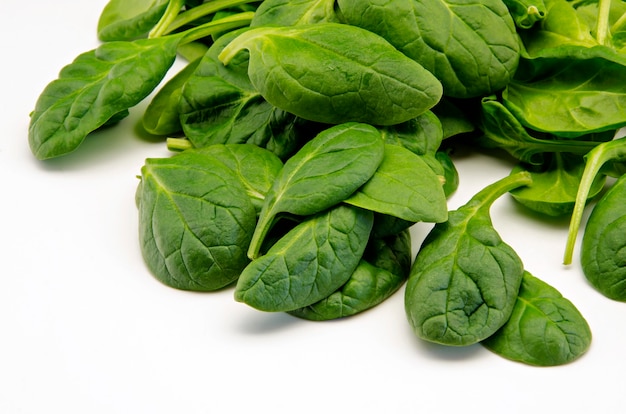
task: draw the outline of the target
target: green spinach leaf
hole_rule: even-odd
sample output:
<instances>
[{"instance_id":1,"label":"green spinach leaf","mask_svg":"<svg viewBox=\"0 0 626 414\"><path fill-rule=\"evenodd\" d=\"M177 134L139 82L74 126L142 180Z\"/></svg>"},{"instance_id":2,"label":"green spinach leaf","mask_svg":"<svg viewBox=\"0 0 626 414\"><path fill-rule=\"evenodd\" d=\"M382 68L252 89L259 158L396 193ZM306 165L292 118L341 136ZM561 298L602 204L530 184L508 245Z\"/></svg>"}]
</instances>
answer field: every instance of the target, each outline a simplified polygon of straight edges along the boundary
<instances>
[{"instance_id":1,"label":"green spinach leaf","mask_svg":"<svg viewBox=\"0 0 626 414\"><path fill-rule=\"evenodd\" d=\"M158 22L168 6L169 0L110 0L101 12L97 27L98 38L102 41L106 42L110 41L133 40L141 37L145 37L148 33Z\"/></svg>"},{"instance_id":2,"label":"green spinach leaf","mask_svg":"<svg viewBox=\"0 0 626 414\"><path fill-rule=\"evenodd\" d=\"M304 308L297 309L288 313L301 318L317 321L337 319L354 315L377 306L395 293L405 282L410 268L411 254L410 235L408 231L404 231L396 236L388 239L371 239L362 259L349 279L341 288L322 300Z\"/></svg>"},{"instance_id":3,"label":"green spinach leaf","mask_svg":"<svg viewBox=\"0 0 626 414\"><path fill-rule=\"evenodd\" d=\"M447 202L441 180L421 157L401 146L386 144L383 159L373 176L357 191L343 202L380 213L391 215L408 221L441 222L447 220Z\"/></svg>"},{"instance_id":4,"label":"green spinach leaf","mask_svg":"<svg viewBox=\"0 0 626 414\"><path fill-rule=\"evenodd\" d=\"M31 114L29 129L29 144L34 155L40 159L52 158L72 152L81 144L87 135L103 125L115 115L139 103L158 85L174 61L180 37L166 37L153 39L144 39L131 42L115 42L105 43L96 49L80 55L69 65L62 69L57 79L48 84L38 99L34 110Z\"/></svg>"},{"instance_id":5,"label":"green spinach leaf","mask_svg":"<svg viewBox=\"0 0 626 414\"><path fill-rule=\"evenodd\" d=\"M442 82L444 95L461 98L479 97L500 90L511 80L518 64L520 49L520 44L513 20L503 2L499 0L462 1L456 0L338 0L340 14L347 23L364 28L382 36L402 52L422 65L431 72Z\"/></svg>"},{"instance_id":6,"label":"green spinach leaf","mask_svg":"<svg viewBox=\"0 0 626 414\"><path fill-rule=\"evenodd\" d=\"M266 197L250 247L248 254L251 259L257 257L263 239L273 224L277 215L281 213L288 213L302 216L314 214L333 206L349 197L353 192L370 179L384 158L384 143L377 129L367 124L353 123L346 123L329 128L307 143L293 156L285 164L272 188Z\"/></svg>"},{"instance_id":7,"label":"green spinach leaf","mask_svg":"<svg viewBox=\"0 0 626 414\"><path fill-rule=\"evenodd\" d=\"M353 121L381 125L396 124L410 120L434 106L441 97L441 84L429 71L397 50L383 38L366 30L354 26L335 23L319 23L307 25L282 27L256 27L241 34L220 53L219 58L226 66L241 50L248 50L250 55L248 75L256 90L271 104L305 119L328 124L336 124Z\"/></svg>"},{"instance_id":8,"label":"green spinach leaf","mask_svg":"<svg viewBox=\"0 0 626 414\"><path fill-rule=\"evenodd\" d=\"M330 295L342 286L350 277L356 268L365 249L373 223L373 212L341 204L307 219L290 231L271 247L266 254L253 260L242 272L235 288L235 299L262 311L289 311L308 306Z\"/></svg>"},{"instance_id":9,"label":"green spinach leaf","mask_svg":"<svg viewBox=\"0 0 626 414\"><path fill-rule=\"evenodd\" d=\"M586 352L590 346L592 335L588 324L577 308L556 289L525 271L518 297L510 318L503 327L494 334L482 342L486 348L499 355L512 360L536 366L553 366L566 364L578 358Z\"/></svg>"},{"instance_id":10,"label":"green spinach leaf","mask_svg":"<svg viewBox=\"0 0 626 414\"><path fill-rule=\"evenodd\" d=\"M246 253L256 221L256 214L253 204L241 183L232 171L214 157L190 150L169 158L148 159L142 169L142 175L137 197L139 210L139 235L142 254L148 267L157 279L169 286L184 290L213 291L233 283L249 262Z\"/></svg>"},{"instance_id":11,"label":"green spinach leaf","mask_svg":"<svg viewBox=\"0 0 626 414\"><path fill-rule=\"evenodd\" d=\"M586 224L581 249L581 262L584 274L589 282L600 292L607 297L622 302L626 301L626 209L624 203L626 199L626 174L618 179L600 199L593 209Z\"/></svg>"},{"instance_id":12,"label":"green spinach leaf","mask_svg":"<svg viewBox=\"0 0 626 414\"><path fill-rule=\"evenodd\" d=\"M546 17L547 9L543 1L544 0L502 0L508 8L516 24L516 26L522 29L529 29L537 22L541 21Z\"/></svg>"},{"instance_id":13,"label":"green spinach leaf","mask_svg":"<svg viewBox=\"0 0 626 414\"><path fill-rule=\"evenodd\" d=\"M483 340L495 333L509 318L515 304L523 273L523 266L520 259L510 246L504 243L492 225L489 210L494 201L500 196L517 187L530 184L530 176L526 171L504 178L488 186L474 196L467 204L449 213L448 222L436 224L422 244L411 269L405 293L405 308L410 325L418 337L432 342L457 346L469 345Z\"/></svg>"}]
</instances>

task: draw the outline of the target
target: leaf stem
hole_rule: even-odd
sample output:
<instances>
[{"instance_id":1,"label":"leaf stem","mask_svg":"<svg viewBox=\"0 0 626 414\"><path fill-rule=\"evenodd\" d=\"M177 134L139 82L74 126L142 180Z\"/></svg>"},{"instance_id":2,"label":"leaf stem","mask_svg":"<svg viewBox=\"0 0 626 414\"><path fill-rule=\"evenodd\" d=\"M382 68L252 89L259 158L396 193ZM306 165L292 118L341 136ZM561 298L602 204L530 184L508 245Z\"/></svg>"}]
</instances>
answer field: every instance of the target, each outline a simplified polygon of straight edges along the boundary
<instances>
[{"instance_id":1,"label":"leaf stem","mask_svg":"<svg viewBox=\"0 0 626 414\"><path fill-rule=\"evenodd\" d=\"M585 156L586 164L584 172L579 185L574 208L570 221L569 229L563 261L565 265L571 264L572 260L574 247L582 219L583 212L586 205L588 196L591 186L602 166L609 160L622 159L626 159L626 137L602 143L592 150Z\"/></svg>"},{"instance_id":2,"label":"leaf stem","mask_svg":"<svg viewBox=\"0 0 626 414\"><path fill-rule=\"evenodd\" d=\"M149 33L148 37L151 38L161 37L165 34L168 27L176 18L184 5L185 1L183 0L170 0L166 9L163 15L157 24L153 28Z\"/></svg>"},{"instance_id":3,"label":"leaf stem","mask_svg":"<svg viewBox=\"0 0 626 414\"><path fill-rule=\"evenodd\" d=\"M258 0L214 0L200 5L183 12L176 16L176 17L169 25L165 31L166 34L170 33L201 18L206 16L228 8L257 1Z\"/></svg>"},{"instance_id":4,"label":"leaf stem","mask_svg":"<svg viewBox=\"0 0 626 414\"><path fill-rule=\"evenodd\" d=\"M598 0L598 13L596 29L596 39L600 45L607 45L608 39L610 38L609 19L611 0Z\"/></svg>"},{"instance_id":5,"label":"leaf stem","mask_svg":"<svg viewBox=\"0 0 626 414\"><path fill-rule=\"evenodd\" d=\"M182 37L181 44L186 44L217 33L242 27L249 25L255 12L244 12L211 21L181 33Z\"/></svg>"},{"instance_id":6,"label":"leaf stem","mask_svg":"<svg viewBox=\"0 0 626 414\"><path fill-rule=\"evenodd\" d=\"M523 171L507 176L489 185L474 195L468 204L475 204L476 208L487 208L497 199L502 195L516 188L532 184L532 175L527 171Z\"/></svg>"},{"instance_id":7,"label":"leaf stem","mask_svg":"<svg viewBox=\"0 0 626 414\"><path fill-rule=\"evenodd\" d=\"M190 149L194 148L190 141L185 138L167 138L166 143L168 150L175 152L181 152Z\"/></svg>"}]
</instances>

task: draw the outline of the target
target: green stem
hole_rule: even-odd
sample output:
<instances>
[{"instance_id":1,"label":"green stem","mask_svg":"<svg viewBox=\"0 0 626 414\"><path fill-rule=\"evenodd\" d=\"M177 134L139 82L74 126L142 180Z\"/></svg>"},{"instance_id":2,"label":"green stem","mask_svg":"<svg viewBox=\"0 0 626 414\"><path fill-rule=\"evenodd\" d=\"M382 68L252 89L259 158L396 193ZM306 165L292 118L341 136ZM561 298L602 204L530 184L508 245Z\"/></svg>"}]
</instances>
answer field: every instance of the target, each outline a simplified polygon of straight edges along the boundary
<instances>
[{"instance_id":1,"label":"green stem","mask_svg":"<svg viewBox=\"0 0 626 414\"><path fill-rule=\"evenodd\" d=\"M475 209L489 208L493 203L497 199L504 194L516 188L533 184L532 183L532 175L527 171L523 171L507 176L489 185L474 195L467 205L474 205Z\"/></svg>"},{"instance_id":2,"label":"green stem","mask_svg":"<svg viewBox=\"0 0 626 414\"><path fill-rule=\"evenodd\" d=\"M255 12L243 12L237 14L218 19L201 25L181 33L183 37L181 40L181 44L186 44L203 38L218 33L231 30L249 25Z\"/></svg>"},{"instance_id":3,"label":"green stem","mask_svg":"<svg viewBox=\"0 0 626 414\"><path fill-rule=\"evenodd\" d=\"M611 2L611 0L599 0L599 7L597 20L596 33L596 39L600 45L607 45L608 40L606 39L610 38L609 27L609 17Z\"/></svg>"},{"instance_id":4,"label":"green stem","mask_svg":"<svg viewBox=\"0 0 626 414\"><path fill-rule=\"evenodd\" d=\"M167 138L166 143L168 150L175 152L181 152L190 149L194 148L190 141L185 138Z\"/></svg>"},{"instance_id":5,"label":"green stem","mask_svg":"<svg viewBox=\"0 0 626 414\"><path fill-rule=\"evenodd\" d=\"M177 15L175 20L171 21L165 32L166 33L170 33L203 17L228 8L257 1L258 0L214 0L190 9Z\"/></svg>"},{"instance_id":6,"label":"green stem","mask_svg":"<svg viewBox=\"0 0 626 414\"><path fill-rule=\"evenodd\" d=\"M148 36L150 38L154 38L162 36L165 34L168 27L176 18L184 5L184 0L170 0L166 9L163 15L159 21L155 26L150 32Z\"/></svg>"},{"instance_id":7,"label":"green stem","mask_svg":"<svg viewBox=\"0 0 626 414\"><path fill-rule=\"evenodd\" d=\"M611 33L615 33L621 30L624 25L626 25L626 13L625 13L611 26L610 31Z\"/></svg>"},{"instance_id":8,"label":"green stem","mask_svg":"<svg viewBox=\"0 0 626 414\"><path fill-rule=\"evenodd\" d=\"M603 165L610 160L616 160L626 159L626 137L602 143L588 153L586 157L586 165L579 186L570 222L568 235L563 262L566 266L572 263L573 252L590 189L595 179Z\"/></svg>"}]
</instances>

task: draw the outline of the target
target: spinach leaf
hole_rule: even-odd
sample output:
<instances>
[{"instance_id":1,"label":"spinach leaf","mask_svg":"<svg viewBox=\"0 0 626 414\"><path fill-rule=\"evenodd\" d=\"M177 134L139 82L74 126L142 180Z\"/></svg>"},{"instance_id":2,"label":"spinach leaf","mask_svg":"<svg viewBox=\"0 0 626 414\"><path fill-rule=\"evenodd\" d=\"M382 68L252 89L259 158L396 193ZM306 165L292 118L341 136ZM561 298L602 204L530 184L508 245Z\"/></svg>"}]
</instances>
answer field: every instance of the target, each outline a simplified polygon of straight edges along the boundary
<instances>
[{"instance_id":1,"label":"spinach leaf","mask_svg":"<svg viewBox=\"0 0 626 414\"><path fill-rule=\"evenodd\" d=\"M409 57L420 63L442 82L444 96L467 98L485 95L501 89L511 80L519 61L520 47L514 23L504 3L499 0L462 1L456 0L338 0L340 14L347 23L364 28L380 35Z\"/></svg>"},{"instance_id":2,"label":"spinach leaf","mask_svg":"<svg viewBox=\"0 0 626 414\"><path fill-rule=\"evenodd\" d=\"M598 174L604 174L601 170L604 165L611 161L618 162L626 161L626 137L622 137L598 145L585 156L586 162L584 171L581 180L579 184L574 208L570 222L563 262L565 264L571 264L575 244L584 211L588 198L590 192Z\"/></svg>"},{"instance_id":3,"label":"spinach leaf","mask_svg":"<svg viewBox=\"0 0 626 414\"><path fill-rule=\"evenodd\" d=\"M441 222L447 220L447 202L441 180L422 158L405 148L396 145L386 144L383 159L375 173L361 188L343 202L380 213L391 215L408 221Z\"/></svg>"},{"instance_id":4,"label":"spinach leaf","mask_svg":"<svg viewBox=\"0 0 626 414\"><path fill-rule=\"evenodd\" d=\"M290 26L308 24L315 24L323 22L339 22L339 18L335 15L335 0L265 0L259 6L251 23L250 27L263 26Z\"/></svg>"},{"instance_id":5,"label":"spinach leaf","mask_svg":"<svg viewBox=\"0 0 626 414\"><path fill-rule=\"evenodd\" d=\"M151 29L156 25L167 8L169 0L110 0L103 9L99 18L97 28L98 38L102 41L108 42L109 41L132 40L146 36Z\"/></svg>"},{"instance_id":6,"label":"spinach leaf","mask_svg":"<svg viewBox=\"0 0 626 414\"><path fill-rule=\"evenodd\" d=\"M443 138L443 127L438 117L431 111L427 111L417 117L403 123L387 126L381 126L379 129L386 143L398 145L406 148L420 156L427 155L434 156L441 145Z\"/></svg>"},{"instance_id":7,"label":"spinach leaf","mask_svg":"<svg viewBox=\"0 0 626 414\"><path fill-rule=\"evenodd\" d=\"M381 125L388 125L404 122L417 116L434 106L441 97L441 84L429 71L397 50L383 38L366 30L349 25L334 23L320 23L307 25L282 27L256 27L241 34L220 53L219 58L226 66L242 50L247 49L250 55L248 75L256 90L272 105L306 119L322 123L335 124L353 121Z\"/></svg>"},{"instance_id":8,"label":"spinach leaf","mask_svg":"<svg viewBox=\"0 0 626 414\"><path fill-rule=\"evenodd\" d=\"M408 231L404 231L396 236L388 239L371 239L362 259L349 279L341 288L322 300L306 307L288 312L294 316L309 320L319 321L336 319L351 316L372 308L380 304L394 294L405 282L410 268L411 254L410 235Z\"/></svg>"},{"instance_id":9,"label":"spinach leaf","mask_svg":"<svg viewBox=\"0 0 626 414\"><path fill-rule=\"evenodd\" d=\"M451 196L458 188L460 179L458 171L451 158L448 151L442 150L436 153L435 157L439 162L442 167L443 173L443 187L444 193L447 198Z\"/></svg>"},{"instance_id":10,"label":"spinach leaf","mask_svg":"<svg viewBox=\"0 0 626 414\"><path fill-rule=\"evenodd\" d=\"M165 84L161 87L145 110L142 119L142 124L145 130L151 134L156 135L171 135L182 131L178 109L179 102L183 87L198 65L201 60L198 59L188 64Z\"/></svg>"},{"instance_id":11,"label":"spinach leaf","mask_svg":"<svg viewBox=\"0 0 626 414\"><path fill-rule=\"evenodd\" d=\"M371 178L382 161L384 154L384 143L377 129L367 124L347 123L332 127L322 132L306 144L293 156L287 160L272 188L266 197L253 237L248 254L251 259L257 257L262 241L280 212L304 216L314 214L333 206L349 197L354 191Z\"/></svg>"},{"instance_id":12,"label":"spinach leaf","mask_svg":"<svg viewBox=\"0 0 626 414\"><path fill-rule=\"evenodd\" d=\"M241 273L235 289L235 299L262 311L289 311L308 306L328 296L344 284L350 277L356 268L367 244L373 221L373 212L340 204L339 205L307 219L285 235L268 250L267 254L252 261Z\"/></svg>"},{"instance_id":13,"label":"spinach leaf","mask_svg":"<svg viewBox=\"0 0 626 414\"><path fill-rule=\"evenodd\" d=\"M607 297L622 302L626 301L626 210L623 205L626 198L626 174L618 179L600 199L593 209L586 224L581 249L581 262L584 274L589 282L600 292Z\"/></svg>"},{"instance_id":14,"label":"spinach leaf","mask_svg":"<svg viewBox=\"0 0 626 414\"><path fill-rule=\"evenodd\" d=\"M311 137L318 128L310 123L271 105L255 90L248 78L248 56L243 53L234 58L226 68L216 57L230 41L246 29L241 29L221 36L210 48L183 88L178 109L184 133L194 147L198 148L213 144L236 143L250 143L269 149L283 159L293 154L301 143Z\"/></svg>"},{"instance_id":15,"label":"spinach leaf","mask_svg":"<svg viewBox=\"0 0 626 414\"><path fill-rule=\"evenodd\" d=\"M530 184L530 176L526 171L504 178L486 187L474 196L467 204L449 213L448 222L436 224L421 245L410 273L405 293L405 307L409 323L417 336L428 341L455 346L469 345L483 340L495 333L509 318L516 300L523 273L523 266L520 259L510 246L504 243L492 225L489 213L490 207L497 198L516 187Z\"/></svg>"},{"instance_id":16,"label":"spinach leaf","mask_svg":"<svg viewBox=\"0 0 626 414\"><path fill-rule=\"evenodd\" d=\"M193 150L189 150L169 158L157 159L148 159L142 169L142 175L137 197L139 204L139 236L142 254L148 267L157 279L169 286L184 290L207 291L217 290L234 282L248 263L246 253L256 221L256 213L254 207L241 183L232 171L214 157Z\"/></svg>"},{"instance_id":17,"label":"spinach leaf","mask_svg":"<svg viewBox=\"0 0 626 414\"><path fill-rule=\"evenodd\" d=\"M88 134L105 124L113 116L135 105L145 98L160 82L174 61L180 37L165 37L153 39L143 39L132 42L115 42L105 43L96 49L80 55L72 63L61 70L58 78L47 85L40 96L32 113L29 128L29 144L34 155L41 160L63 155L75 150L83 141Z\"/></svg>"},{"instance_id":18,"label":"spinach leaf","mask_svg":"<svg viewBox=\"0 0 626 414\"><path fill-rule=\"evenodd\" d=\"M468 134L476 130L476 126L467 112L460 108L458 104L454 102L452 102L450 98L443 97L432 110L439 120L441 124L443 133L443 139L449 138L464 134Z\"/></svg>"},{"instance_id":19,"label":"spinach leaf","mask_svg":"<svg viewBox=\"0 0 626 414\"><path fill-rule=\"evenodd\" d=\"M481 342L486 348L499 355L512 360L536 366L554 366L568 363L578 358L586 352L590 346L592 335L588 324L577 308L556 289L525 271L517 300L510 318L503 327L493 335Z\"/></svg>"},{"instance_id":20,"label":"spinach leaf","mask_svg":"<svg viewBox=\"0 0 626 414\"><path fill-rule=\"evenodd\" d=\"M601 58L588 59L556 59L549 65L546 61L536 72L532 78L522 80L516 79L509 83L503 93L503 103L524 125L538 131L548 132L560 136L573 138L589 133L614 130L626 125L626 91L621 80L626 79L626 65Z\"/></svg>"},{"instance_id":21,"label":"spinach leaf","mask_svg":"<svg viewBox=\"0 0 626 414\"><path fill-rule=\"evenodd\" d=\"M550 134L544 134L537 131L529 130L498 100L494 96L482 98L480 128L483 134L477 138L476 142L483 147L503 149L514 157L523 162L535 165L541 165L545 163L546 153L558 153L565 152L583 155L598 144L594 139L586 139L574 140L569 138L561 139Z\"/></svg>"},{"instance_id":22,"label":"spinach leaf","mask_svg":"<svg viewBox=\"0 0 626 414\"><path fill-rule=\"evenodd\" d=\"M538 213L550 216L563 216L571 214L574 208L578 187L584 171L585 165L582 156L565 153L554 153L544 165L538 166L519 164L513 169L512 174L521 171L527 171L531 173L533 185L515 189L510 192L515 200L526 207ZM605 176L597 176L588 195L588 199L595 197L603 188L605 181Z\"/></svg>"},{"instance_id":23,"label":"spinach leaf","mask_svg":"<svg viewBox=\"0 0 626 414\"><path fill-rule=\"evenodd\" d=\"M269 151L252 144L230 144L222 145L216 144L197 150L198 153L214 157L218 161L222 163L232 171L238 178L256 209L257 214L259 214L263 204L266 195L269 191L281 170L284 165L276 155Z\"/></svg>"}]
</instances>

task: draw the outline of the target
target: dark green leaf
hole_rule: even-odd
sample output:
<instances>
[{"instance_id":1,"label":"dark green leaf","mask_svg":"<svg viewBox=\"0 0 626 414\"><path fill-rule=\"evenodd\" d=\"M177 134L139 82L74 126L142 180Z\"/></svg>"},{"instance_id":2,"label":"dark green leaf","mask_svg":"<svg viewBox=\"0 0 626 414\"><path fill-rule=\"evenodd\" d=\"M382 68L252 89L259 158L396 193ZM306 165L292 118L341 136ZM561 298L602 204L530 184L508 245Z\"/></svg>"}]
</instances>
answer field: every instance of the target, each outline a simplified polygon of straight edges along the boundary
<instances>
[{"instance_id":1,"label":"dark green leaf","mask_svg":"<svg viewBox=\"0 0 626 414\"><path fill-rule=\"evenodd\" d=\"M565 364L578 358L588 350L591 342L592 335L587 322L576 307L553 287L533 276L525 271L516 303L510 318L500 330L482 342L485 347L497 354L509 359L527 364L538 366L553 366Z\"/></svg>"},{"instance_id":2,"label":"dark green leaf","mask_svg":"<svg viewBox=\"0 0 626 414\"><path fill-rule=\"evenodd\" d=\"M94 50L85 53L76 58L74 62L62 69L58 78L50 83L41 94L31 115L29 130L29 141L32 152L39 159L50 158L66 154L76 149L83 141L88 134L103 125L113 116L135 105L145 98L160 82L174 61L179 38L174 37L132 41L106 43Z\"/></svg>"},{"instance_id":3,"label":"dark green leaf","mask_svg":"<svg viewBox=\"0 0 626 414\"><path fill-rule=\"evenodd\" d=\"M450 211L448 222L436 224L421 246L411 270L405 294L405 307L409 322L417 336L428 341L455 346L469 345L481 341L495 333L508 319L514 307L523 273L523 266L520 259L510 246L503 242L491 223L489 208L498 197L516 187L530 183L529 173L520 173L514 176L508 176L482 190L466 204L455 211Z\"/></svg>"},{"instance_id":4,"label":"dark green leaf","mask_svg":"<svg viewBox=\"0 0 626 414\"><path fill-rule=\"evenodd\" d=\"M221 288L234 282L248 262L246 252L256 221L256 212L245 190L234 173L211 156L190 150L173 157L161 159L148 159L142 170L142 181L138 192L139 208L139 230L141 250L147 265L156 278L168 286L186 290L209 291Z\"/></svg>"},{"instance_id":5,"label":"dark green leaf","mask_svg":"<svg viewBox=\"0 0 626 414\"><path fill-rule=\"evenodd\" d=\"M235 299L262 311L289 311L308 306L330 295L348 280L356 268L367 244L373 221L373 213L349 206L340 205L304 221L288 233L269 249L268 253L252 261L243 271L238 281L235 292Z\"/></svg>"}]
</instances>

